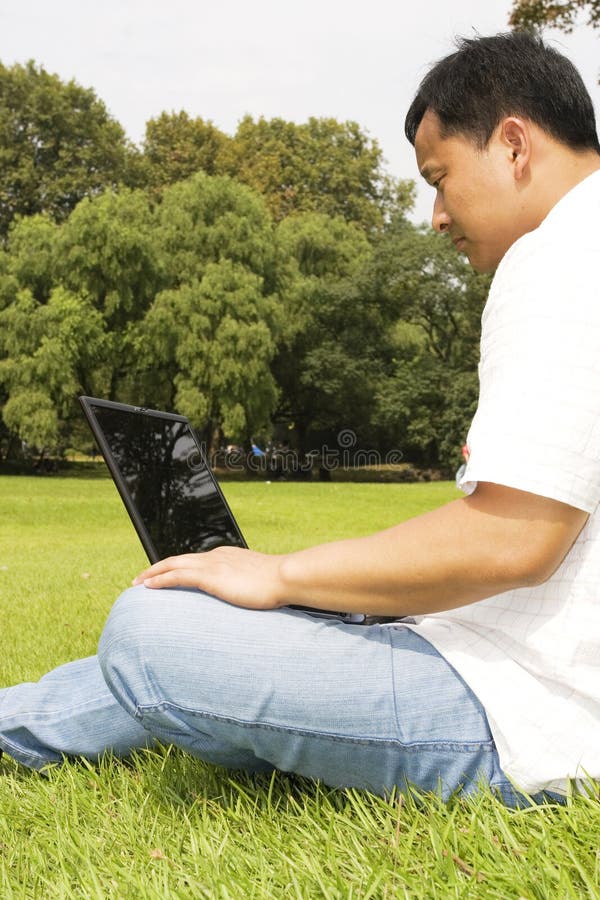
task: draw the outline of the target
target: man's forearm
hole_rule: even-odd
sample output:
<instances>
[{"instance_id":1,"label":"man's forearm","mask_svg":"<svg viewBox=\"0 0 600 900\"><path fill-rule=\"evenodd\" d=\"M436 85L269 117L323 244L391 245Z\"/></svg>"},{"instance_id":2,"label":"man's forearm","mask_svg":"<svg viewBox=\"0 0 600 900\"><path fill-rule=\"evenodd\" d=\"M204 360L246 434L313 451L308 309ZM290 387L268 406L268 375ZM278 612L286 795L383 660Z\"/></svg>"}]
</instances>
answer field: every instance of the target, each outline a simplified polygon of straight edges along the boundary
<instances>
[{"instance_id":1,"label":"man's forearm","mask_svg":"<svg viewBox=\"0 0 600 900\"><path fill-rule=\"evenodd\" d=\"M517 587L539 583L547 578L560 563L586 520L586 514L558 502L487 484L476 496L460 499L438 509L371 536L321 545L283 557L280 564L281 602L381 615L417 615L465 605Z\"/></svg>"}]
</instances>

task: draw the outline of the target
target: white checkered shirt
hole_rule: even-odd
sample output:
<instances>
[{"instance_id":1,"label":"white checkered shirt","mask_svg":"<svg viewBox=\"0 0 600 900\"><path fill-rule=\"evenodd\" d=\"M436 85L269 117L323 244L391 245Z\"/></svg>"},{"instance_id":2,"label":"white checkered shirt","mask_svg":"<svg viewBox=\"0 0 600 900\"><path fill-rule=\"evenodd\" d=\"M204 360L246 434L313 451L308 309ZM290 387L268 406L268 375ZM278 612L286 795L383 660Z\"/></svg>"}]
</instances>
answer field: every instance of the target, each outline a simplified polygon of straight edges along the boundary
<instances>
[{"instance_id":1,"label":"white checkered shirt","mask_svg":"<svg viewBox=\"0 0 600 900\"><path fill-rule=\"evenodd\" d=\"M493 482L558 500L591 513L587 524L558 570L543 585L510 591L465 607L417 619L416 627L458 671L484 704L504 771L525 791L566 790L568 778L600 777L600 170L565 195L536 230L524 236L510 248L497 270L482 320L479 405L467 439L471 454L461 485L468 493L478 481Z\"/></svg>"}]
</instances>

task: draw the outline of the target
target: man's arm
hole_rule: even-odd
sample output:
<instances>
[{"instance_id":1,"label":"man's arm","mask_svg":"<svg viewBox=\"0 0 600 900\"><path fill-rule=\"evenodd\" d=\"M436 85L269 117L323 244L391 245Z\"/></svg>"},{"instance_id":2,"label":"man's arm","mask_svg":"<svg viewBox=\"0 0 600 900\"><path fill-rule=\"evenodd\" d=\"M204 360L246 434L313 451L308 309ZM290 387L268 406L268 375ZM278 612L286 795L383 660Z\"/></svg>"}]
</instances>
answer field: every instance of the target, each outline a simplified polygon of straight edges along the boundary
<instances>
[{"instance_id":1,"label":"man's arm","mask_svg":"<svg viewBox=\"0 0 600 900\"><path fill-rule=\"evenodd\" d=\"M204 554L187 555L161 560L134 580L150 587L185 586L199 588L237 605L265 609L294 604L387 616L417 615L462 606L511 589L542 583L557 569L587 520L587 513L563 503L536 495L490 483L480 483L474 494L370 536L325 544L278 557L227 546Z\"/></svg>"}]
</instances>

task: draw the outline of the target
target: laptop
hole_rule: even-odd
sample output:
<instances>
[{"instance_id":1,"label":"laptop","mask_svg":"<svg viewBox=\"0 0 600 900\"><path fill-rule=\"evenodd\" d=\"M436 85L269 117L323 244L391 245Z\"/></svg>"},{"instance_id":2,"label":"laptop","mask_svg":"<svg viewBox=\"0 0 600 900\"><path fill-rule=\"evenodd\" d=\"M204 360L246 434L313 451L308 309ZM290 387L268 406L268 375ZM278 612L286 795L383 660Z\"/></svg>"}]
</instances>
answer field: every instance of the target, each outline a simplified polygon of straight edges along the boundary
<instances>
[{"instance_id":1,"label":"laptop","mask_svg":"<svg viewBox=\"0 0 600 900\"><path fill-rule=\"evenodd\" d=\"M81 395L79 399L87 421L149 560L153 563L168 556L207 551L223 545L244 547L248 546L207 461L200 442L188 419L180 415ZM317 615L357 623L365 620L362 615L333 612L295 606Z\"/></svg>"}]
</instances>

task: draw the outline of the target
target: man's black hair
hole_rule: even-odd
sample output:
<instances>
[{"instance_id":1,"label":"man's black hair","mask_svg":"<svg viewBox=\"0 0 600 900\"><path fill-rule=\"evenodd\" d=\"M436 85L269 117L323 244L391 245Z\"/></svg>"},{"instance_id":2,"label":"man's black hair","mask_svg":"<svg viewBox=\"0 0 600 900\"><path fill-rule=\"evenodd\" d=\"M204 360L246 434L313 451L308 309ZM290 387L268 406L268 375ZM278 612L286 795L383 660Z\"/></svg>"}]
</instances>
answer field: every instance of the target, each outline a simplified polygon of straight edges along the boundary
<instances>
[{"instance_id":1,"label":"man's black hair","mask_svg":"<svg viewBox=\"0 0 600 900\"><path fill-rule=\"evenodd\" d=\"M511 32L488 37L462 38L457 41L458 50L435 64L424 78L406 116L404 133L414 146L417 130L427 109L438 115L443 136L461 134L470 137L480 149L484 150L501 118L510 115L517 115L532 121L557 140L574 149L593 149L600 153L593 103L579 73L569 60L553 48L546 45L539 36L528 32Z\"/></svg>"}]
</instances>

